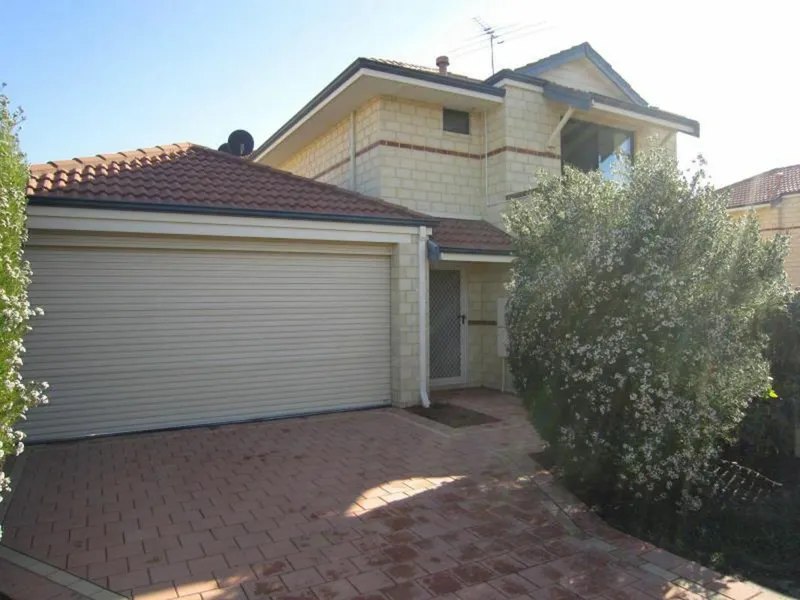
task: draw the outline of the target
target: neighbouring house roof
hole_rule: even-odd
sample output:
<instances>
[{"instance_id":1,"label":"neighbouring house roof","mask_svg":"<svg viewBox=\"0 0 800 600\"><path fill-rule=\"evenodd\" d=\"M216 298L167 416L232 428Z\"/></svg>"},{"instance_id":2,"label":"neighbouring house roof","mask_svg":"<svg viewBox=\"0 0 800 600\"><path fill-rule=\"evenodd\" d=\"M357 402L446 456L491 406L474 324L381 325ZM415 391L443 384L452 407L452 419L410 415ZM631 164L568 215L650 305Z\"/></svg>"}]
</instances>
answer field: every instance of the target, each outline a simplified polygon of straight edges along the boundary
<instances>
[{"instance_id":1,"label":"neighbouring house roof","mask_svg":"<svg viewBox=\"0 0 800 600\"><path fill-rule=\"evenodd\" d=\"M506 232L483 220L469 219L442 218L433 228L433 234L432 238L440 247L444 251L471 253L498 254L510 254L512 249L511 238Z\"/></svg>"},{"instance_id":2,"label":"neighbouring house roof","mask_svg":"<svg viewBox=\"0 0 800 600\"><path fill-rule=\"evenodd\" d=\"M585 42L515 69L515 71L524 75L535 76L577 59L586 58L604 75L619 88L622 93L632 102L641 106L649 105L616 70L598 53L592 47L588 42Z\"/></svg>"},{"instance_id":3,"label":"neighbouring house roof","mask_svg":"<svg viewBox=\"0 0 800 600\"><path fill-rule=\"evenodd\" d=\"M385 201L315 181L191 143L180 143L42 164L31 166L27 192L32 204L173 212L192 212L260 216L274 218L371 222L404 225L432 225L437 219Z\"/></svg>"},{"instance_id":4,"label":"neighbouring house roof","mask_svg":"<svg viewBox=\"0 0 800 600\"><path fill-rule=\"evenodd\" d=\"M800 164L773 169L721 188L721 192L729 193L728 208L738 208L769 203L779 200L789 194L800 194Z\"/></svg>"}]
</instances>

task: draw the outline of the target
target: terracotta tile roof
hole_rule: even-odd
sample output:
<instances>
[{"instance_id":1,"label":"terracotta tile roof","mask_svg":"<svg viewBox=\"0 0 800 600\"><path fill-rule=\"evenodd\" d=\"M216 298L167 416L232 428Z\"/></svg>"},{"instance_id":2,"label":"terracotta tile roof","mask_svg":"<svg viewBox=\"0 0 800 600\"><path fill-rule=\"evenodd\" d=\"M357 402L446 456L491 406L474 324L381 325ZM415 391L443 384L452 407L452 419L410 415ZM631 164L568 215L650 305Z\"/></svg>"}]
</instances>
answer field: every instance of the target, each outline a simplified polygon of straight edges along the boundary
<instances>
[{"instance_id":1,"label":"terracotta tile roof","mask_svg":"<svg viewBox=\"0 0 800 600\"><path fill-rule=\"evenodd\" d=\"M331 185L318 182L191 143L182 143L48 163L32 166L27 190L28 196L49 202L75 200L91 203L107 202L110 206L119 203L148 205L165 209L167 205L185 210L193 208L218 212L240 212L252 211L267 216L281 216L286 213L296 217L349 219L350 218L399 222L419 221L430 223L435 219L390 203Z\"/></svg>"},{"instance_id":2,"label":"terracotta tile roof","mask_svg":"<svg viewBox=\"0 0 800 600\"><path fill-rule=\"evenodd\" d=\"M773 169L738 182L721 189L721 191L729 193L728 208L734 208L766 203L777 200L788 194L800 193L800 165L792 165L784 167Z\"/></svg>"},{"instance_id":3,"label":"terracotta tile roof","mask_svg":"<svg viewBox=\"0 0 800 600\"><path fill-rule=\"evenodd\" d=\"M511 253L511 238L502 230L483 220L442 218L434 227L432 239L444 250L471 252L498 253Z\"/></svg>"}]
</instances>

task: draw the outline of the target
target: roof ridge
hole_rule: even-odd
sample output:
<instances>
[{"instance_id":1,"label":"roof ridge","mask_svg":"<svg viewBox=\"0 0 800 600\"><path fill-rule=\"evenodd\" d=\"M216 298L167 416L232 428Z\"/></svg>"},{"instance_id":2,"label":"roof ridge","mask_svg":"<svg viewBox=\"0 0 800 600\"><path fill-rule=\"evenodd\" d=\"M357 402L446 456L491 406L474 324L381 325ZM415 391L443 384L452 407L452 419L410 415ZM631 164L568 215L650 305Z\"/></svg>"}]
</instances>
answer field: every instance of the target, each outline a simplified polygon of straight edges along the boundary
<instances>
[{"instance_id":1,"label":"roof ridge","mask_svg":"<svg viewBox=\"0 0 800 600\"><path fill-rule=\"evenodd\" d=\"M428 67L426 66L400 60L378 57L364 57L370 60L395 64L412 68L425 71L439 72L438 68Z\"/></svg>"},{"instance_id":2,"label":"roof ridge","mask_svg":"<svg viewBox=\"0 0 800 600\"><path fill-rule=\"evenodd\" d=\"M448 70L446 73L441 73L438 67L430 67L400 60L376 57L361 57L365 60L389 65L397 67L415 70L434 75L440 75L444 77L450 77L456 79L460 79L469 80L475 82L482 82L483 79L460 73Z\"/></svg>"},{"instance_id":3,"label":"roof ridge","mask_svg":"<svg viewBox=\"0 0 800 600\"><path fill-rule=\"evenodd\" d=\"M793 164L780 167L777 167L760 172L729 184L719 189L722 191L748 182L754 179L770 175L773 175L788 169L800 169L800 164Z\"/></svg>"},{"instance_id":4,"label":"roof ridge","mask_svg":"<svg viewBox=\"0 0 800 600\"><path fill-rule=\"evenodd\" d=\"M588 41L584 41L584 42L574 45L568 48L563 49L525 64L511 70L517 71L521 70L556 56L574 51L582 47L585 49L587 47L591 47Z\"/></svg>"},{"instance_id":5,"label":"roof ridge","mask_svg":"<svg viewBox=\"0 0 800 600\"><path fill-rule=\"evenodd\" d=\"M70 159L64 159L32 164L28 167L31 173L40 175L50 171L69 171L80 168L102 164L110 164L114 162L131 162L137 159L173 154L177 152L184 152L194 145L190 142L181 142L107 153L100 153L90 156L74 157Z\"/></svg>"}]
</instances>

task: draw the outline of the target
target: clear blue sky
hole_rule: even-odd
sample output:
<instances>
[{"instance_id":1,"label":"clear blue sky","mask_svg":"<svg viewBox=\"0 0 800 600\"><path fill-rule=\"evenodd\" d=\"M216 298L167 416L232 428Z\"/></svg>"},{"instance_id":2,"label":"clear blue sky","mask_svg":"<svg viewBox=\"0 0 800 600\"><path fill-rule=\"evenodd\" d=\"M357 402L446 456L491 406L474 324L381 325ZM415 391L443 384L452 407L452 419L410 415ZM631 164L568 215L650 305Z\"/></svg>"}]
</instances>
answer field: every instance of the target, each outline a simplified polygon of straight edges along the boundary
<instances>
[{"instance_id":1,"label":"clear blue sky","mask_svg":"<svg viewBox=\"0 0 800 600\"><path fill-rule=\"evenodd\" d=\"M590 2L555 3L459 0L349 1L140 0L125 1L2 0L0 31L0 81L7 82L6 92L27 114L21 141L31 163L189 140L216 148L233 128L249 129L259 144L358 56L379 56L432 65L437 54L451 53L451 70L477 76L489 75L488 51L459 50L477 34L474 15L500 27L546 22L545 29L531 36L513 36L497 51L498 68L518 66L587 39L651 104L701 120L701 140L679 139L679 151L684 162L702 150L718 183L727 183L773 167L800 162L800 124L793 109L800 97L800 79L795 76L800 59L795 30L800 3L763 0L742 10L729 5L722 13L717 3L675 0L656 12L649 3L621 0L615 4Z\"/></svg>"}]
</instances>

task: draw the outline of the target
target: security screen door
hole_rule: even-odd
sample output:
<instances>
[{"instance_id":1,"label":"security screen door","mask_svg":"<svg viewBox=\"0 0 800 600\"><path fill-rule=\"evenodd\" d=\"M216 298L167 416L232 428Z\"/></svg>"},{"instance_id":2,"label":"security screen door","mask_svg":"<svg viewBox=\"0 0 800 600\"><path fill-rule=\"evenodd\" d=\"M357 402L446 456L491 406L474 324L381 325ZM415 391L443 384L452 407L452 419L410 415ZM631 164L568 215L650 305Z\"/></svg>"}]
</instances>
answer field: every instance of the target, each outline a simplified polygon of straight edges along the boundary
<instances>
[{"instance_id":1,"label":"security screen door","mask_svg":"<svg viewBox=\"0 0 800 600\"><path fill-rule=\"evenodd\" d=\"M435 269L430 271L429 279L430 357L430 376L432 385L446 385L465 383L464 353L466 326L466 319L462 295L462 275L460 270L443 270Z\"/></svg>"}]
</instances>

